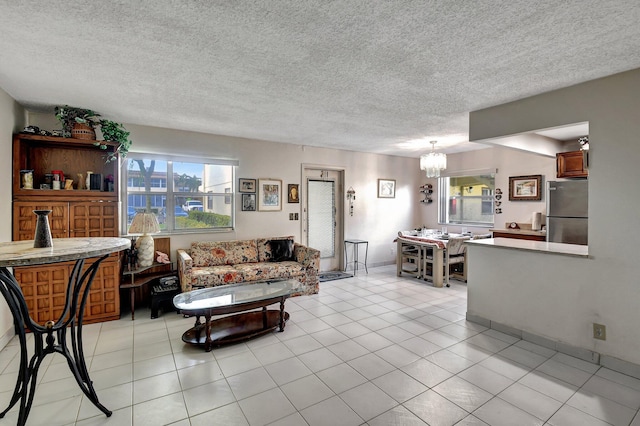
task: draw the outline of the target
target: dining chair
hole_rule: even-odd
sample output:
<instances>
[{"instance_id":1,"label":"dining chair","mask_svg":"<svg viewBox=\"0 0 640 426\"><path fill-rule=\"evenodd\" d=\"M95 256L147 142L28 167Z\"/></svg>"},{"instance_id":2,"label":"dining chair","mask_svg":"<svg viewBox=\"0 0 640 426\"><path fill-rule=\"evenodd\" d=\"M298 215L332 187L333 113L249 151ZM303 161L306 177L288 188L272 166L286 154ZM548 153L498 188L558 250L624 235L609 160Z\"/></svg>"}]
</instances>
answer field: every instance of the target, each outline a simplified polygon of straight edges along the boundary
<instances>
[{"instance_id":1,"label":"dining chair","mask_svg":"<svg viewBox=\"0 0 640 426\"><path fill-rule=\"evenodd\" d=\"M463 242L472 238L468 236L464 236L462 237L450 237L445 250L444 262L446 287L450 287L449 278L450 280L450 270L452 265L461 264L462 268L462 274L455 274L466 282L467 278L466 251L466 247Z\"/></svg>"},{"instance_id":2,"label":"dining chair","mask_svg":"<svg viewBox=\"0 0 640 426\"><path fill-rule=\"evenodd\" d=\"M422 270L421 268L422 252L422 245L418 242L403 238L400 231L398 234L397 243L397 257L396 261L397 265L397 275L401 276L403 272L410 275L420 278Z\"/></svg>"},{"instance_id":3,"label":"dining chair","mask_svg":"<svg viewBox=\"0 0 640 426\"><path fill-rule=\"evenodd\" d=\"M435 261L435 251L439 249L436 243L424 243L423 249L422 266L422 277L424 280L428 280L435 284L437 280L435 278L437 271L434 265ZM442 271L439 272L442 273Z\"/></svg>"}]
</instances>

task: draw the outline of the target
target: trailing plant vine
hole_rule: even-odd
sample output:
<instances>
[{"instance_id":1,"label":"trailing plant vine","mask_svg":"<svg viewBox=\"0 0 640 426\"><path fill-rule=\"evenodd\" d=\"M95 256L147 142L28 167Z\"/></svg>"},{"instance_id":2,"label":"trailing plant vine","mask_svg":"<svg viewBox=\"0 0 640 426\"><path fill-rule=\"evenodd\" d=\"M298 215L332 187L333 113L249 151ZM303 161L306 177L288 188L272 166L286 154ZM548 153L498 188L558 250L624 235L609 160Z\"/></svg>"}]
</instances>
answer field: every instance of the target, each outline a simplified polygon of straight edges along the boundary
<instances>
[{"instance_id":1,"label":"trailing plant vine","mask_svg":"<svg viewBox=\"0 0 640 426\"><path fill-rule=\"evenodd\" d=\"M111 120L101 118L100 114L94 111L89 109L66 106L55 106L55 116L63 124L63 137L71 137L71 130L76 123L86 124L95 130L96 126L100 129L104 140L93 143L101 149L106 150L108 145L103 142L112 142L117 144L116 151L106 154L106 163L116 160L118 156L125 158L133 142L129 138L130 134L121 123L118 123Z\"/></svg>"}]
</instances>

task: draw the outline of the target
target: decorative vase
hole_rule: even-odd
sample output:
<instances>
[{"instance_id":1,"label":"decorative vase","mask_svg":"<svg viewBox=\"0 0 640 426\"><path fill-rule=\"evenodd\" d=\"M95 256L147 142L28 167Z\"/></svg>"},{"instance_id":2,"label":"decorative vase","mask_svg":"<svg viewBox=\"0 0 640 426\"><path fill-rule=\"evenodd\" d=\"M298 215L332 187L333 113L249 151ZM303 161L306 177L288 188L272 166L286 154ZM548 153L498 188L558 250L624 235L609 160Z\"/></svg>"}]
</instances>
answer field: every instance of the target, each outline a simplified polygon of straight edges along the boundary
<instances>
[{"instance_id":1,"label":"decorative vase","mask_svg":"<svg viewBox=\"0 0 640 426\"><path fill-rule=\"evenodd\" d=\"M74 124L71 130L71 137L77 139L92 140L96 140L96 135L94 129L89 125L82 123L74 123Z\"/></svg>"},{"instance_id":2,"label":"decorative vase","mask_svg":"<svg viewBox=\"0 0 640 426\"><path fill-rule=\"evenodd\" d=\"M33 213L37 215L37 219L34 240L34 248L44 248L53 246L51 233L48 219L48 215L53 210L33 210Z\"/></svg>"}]
</instances>

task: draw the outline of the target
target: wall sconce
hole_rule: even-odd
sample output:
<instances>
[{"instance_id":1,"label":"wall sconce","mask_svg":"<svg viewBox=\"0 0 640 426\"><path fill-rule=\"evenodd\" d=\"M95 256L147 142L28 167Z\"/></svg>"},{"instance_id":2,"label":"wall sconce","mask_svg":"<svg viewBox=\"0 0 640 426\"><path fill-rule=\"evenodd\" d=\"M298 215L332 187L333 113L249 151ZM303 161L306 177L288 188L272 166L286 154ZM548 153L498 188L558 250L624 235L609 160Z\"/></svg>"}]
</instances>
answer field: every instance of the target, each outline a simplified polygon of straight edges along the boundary
<instances>
[{"instance_id":1,"label":"wall sconce","mask_svg":"<svg viewBox=\"0 0 640 426\"><path fill-rule=\"evenodd\" d=\"M355 190L351 187L347 190L346 194L347 198L349 201L349 210L350 216L353 216L353 203L355 199Z\"/></svg>"}]
</instances>

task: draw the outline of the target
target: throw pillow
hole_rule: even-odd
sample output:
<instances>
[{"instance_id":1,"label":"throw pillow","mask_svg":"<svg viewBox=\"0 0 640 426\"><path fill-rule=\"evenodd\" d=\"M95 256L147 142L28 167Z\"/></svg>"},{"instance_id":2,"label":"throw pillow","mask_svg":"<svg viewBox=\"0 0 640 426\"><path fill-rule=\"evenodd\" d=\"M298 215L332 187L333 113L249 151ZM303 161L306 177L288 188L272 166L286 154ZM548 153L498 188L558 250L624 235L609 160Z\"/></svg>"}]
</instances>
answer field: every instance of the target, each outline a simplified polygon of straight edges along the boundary
<instances>
[{"instance_id":1,"label":"throw pillow","mask_svg":"<svg viewBox=\"0 0 640 426\"><path fill-rule=\"evenodd\" d=\"M271 249L271 253L272 255L269 261L274 262L279 262L283 261L292 260L293 256L293 252L294 242L291 240L270 240L269 242Z\"/></svg>"}]
</instances>

